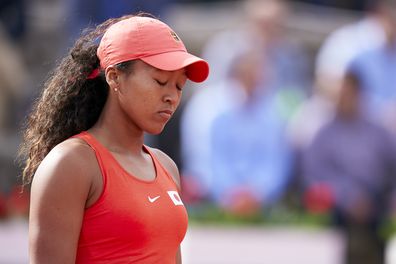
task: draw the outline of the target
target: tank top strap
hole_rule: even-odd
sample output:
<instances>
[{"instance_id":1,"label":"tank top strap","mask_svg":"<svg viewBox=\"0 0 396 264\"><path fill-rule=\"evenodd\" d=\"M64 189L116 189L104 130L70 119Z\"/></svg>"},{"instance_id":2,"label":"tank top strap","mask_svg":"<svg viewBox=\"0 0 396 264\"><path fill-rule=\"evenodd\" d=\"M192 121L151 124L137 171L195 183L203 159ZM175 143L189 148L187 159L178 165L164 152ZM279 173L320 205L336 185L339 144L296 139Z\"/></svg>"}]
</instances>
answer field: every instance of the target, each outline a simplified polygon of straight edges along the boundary
<instances>
[{"instance_id":1,"label":"tank top strap","mask_svg":"<svg viewBox=\"0 0 396 264\"><path fill-rule=\"evenodd\" d=\"M79 138L83 140L98 154L99 154L105 158L109 158L110 153L108 151L100 142L98 142L96 138L86 131L84 131L72 137L73 138Z\"/></svg>"},{"instance_id":2,"label":"tank top strap","mask_svg":"<svg viewBox=\"0 0 396 264\"><path fill-rule=\"evenodd\" d=\"M84 131L80 133L71 137L72 138L78 138L84 141L94 150L97 161L101 172L104 186L106 186L107 181L106 177L105 168L105 161L110 159L106 156L108 152L103 149L104 148L91 134L86 131Z\"/></svg>"},{"instance_id":3,"label":"tank top strap","mask_svg":"<svg viewBox=\"0 0 396 264\"><path fill-rule=\"evenodd\" d=\"M176 183L174 178L169 172L162 164L157 157L157 156L148 146L144 145L143 146L144 148L149 154L151 156L156 168L158 169L157 173L157 177L163 178L164 177L168 180L170 180L179 190L178 184Z\"/></svg>"}]
</instances>

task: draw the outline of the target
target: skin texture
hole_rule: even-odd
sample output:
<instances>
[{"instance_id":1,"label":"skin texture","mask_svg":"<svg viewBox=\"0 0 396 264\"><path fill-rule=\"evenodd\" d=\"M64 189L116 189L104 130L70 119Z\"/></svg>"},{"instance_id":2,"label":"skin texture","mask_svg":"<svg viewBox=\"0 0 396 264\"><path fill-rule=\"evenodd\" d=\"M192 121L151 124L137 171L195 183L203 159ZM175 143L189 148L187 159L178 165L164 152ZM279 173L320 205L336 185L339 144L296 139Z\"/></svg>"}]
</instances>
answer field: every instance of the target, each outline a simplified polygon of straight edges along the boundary
<instances>
[{"instance_id":1,"label":"skin texture","mask_svg":"<svg viewBox=\"0 0 396 264\"><path fill-rule=\"evenodd\" d=\"M93 150L82 140L73 138L65 141L56 146L44 159L40 165L33 179L31 191L31 207L29 225L30 263L37 263L44 264L49 263L72 264L75 260L78 240L85 208L91 206L99 197L103 189L102 177ZM160 133L169 119L180 103L182 88L187 80L184 69L170 72L158 70L141 61L136 61L131 74L123 73L112 67L106 68L106 79L110 87L109 95L99 119L89 132L97 139L110 151L125 170L144 180L152 180L155 176L154 166L151 157L142 149L144 132L155 134ZM171 174L179 185L180 181L178 170L174 162L165 154L159 150L153 149L159 160ZM181 263L180 248L176 258L176 263Z\"/></svg>"}]
</instances>

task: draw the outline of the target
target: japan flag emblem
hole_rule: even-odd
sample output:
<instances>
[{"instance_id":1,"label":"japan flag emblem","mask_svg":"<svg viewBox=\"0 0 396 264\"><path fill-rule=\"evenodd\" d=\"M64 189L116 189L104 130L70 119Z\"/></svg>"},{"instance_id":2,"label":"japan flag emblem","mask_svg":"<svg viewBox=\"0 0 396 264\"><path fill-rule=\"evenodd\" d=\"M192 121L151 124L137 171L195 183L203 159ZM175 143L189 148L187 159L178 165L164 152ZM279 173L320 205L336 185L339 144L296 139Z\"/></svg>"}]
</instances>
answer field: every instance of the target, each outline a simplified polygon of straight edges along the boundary
<instances>
[{"instance_id":1,"label":"japan flag emblem","mask_svg":"<svg viewBox=\"0 0 396 264\"><path fill-rule=\"evenodd\" d=\"M175 205L183 205L183 203L177 191L167 191L168 194L171 199Z\"/></svg>"}]
</instances>

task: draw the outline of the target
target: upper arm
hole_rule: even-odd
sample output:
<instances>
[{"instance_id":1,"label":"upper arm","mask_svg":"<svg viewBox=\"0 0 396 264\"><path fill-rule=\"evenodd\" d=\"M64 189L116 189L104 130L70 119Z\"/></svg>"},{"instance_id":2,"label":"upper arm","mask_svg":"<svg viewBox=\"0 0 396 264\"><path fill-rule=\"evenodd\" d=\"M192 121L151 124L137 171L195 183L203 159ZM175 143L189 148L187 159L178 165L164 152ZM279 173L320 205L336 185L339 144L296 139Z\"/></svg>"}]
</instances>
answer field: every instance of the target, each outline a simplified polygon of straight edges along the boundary
<instances>
[{"instance_id":1,"label":"upper arm","mask_svg":"<svg viewBox=\"0 0 396 264\"><path fill-rule=\"evenodd\" d=\"M182 264L182 263L181 248L179 247L177 252L176 255L176 264Z\"/></svg>"},{"instance_id":2,"label":"upper arm","mask_svg":"<svg viewBox=\"0 0 396 264\"><path fill-rule=\"evenodd\" d=\"M155 153L158 159L165 168L171 175L175 182L177 186L179 191L181 190L180 177L179 171L176 164L175 163L170 157L160 150L152 148L151 148Z\"/></svg>"},{"instance_id":3,"label":"upper arm","mask_svg":"<svg viewBox=\"0 0 396 264\"><path fill-rule=\"evenodd\" d=\"M31 190L31 200L29 222L29 236L30 258L31 263L74 263L76 254L77 247L85 206L89 193L92 181L92 177L89 174L89 166L92 166L88 159L92 154L92 150L80 143L72 142L71 144L63 143L53 149L41 163L33 179Z\"/></svg>"}]
</instances>

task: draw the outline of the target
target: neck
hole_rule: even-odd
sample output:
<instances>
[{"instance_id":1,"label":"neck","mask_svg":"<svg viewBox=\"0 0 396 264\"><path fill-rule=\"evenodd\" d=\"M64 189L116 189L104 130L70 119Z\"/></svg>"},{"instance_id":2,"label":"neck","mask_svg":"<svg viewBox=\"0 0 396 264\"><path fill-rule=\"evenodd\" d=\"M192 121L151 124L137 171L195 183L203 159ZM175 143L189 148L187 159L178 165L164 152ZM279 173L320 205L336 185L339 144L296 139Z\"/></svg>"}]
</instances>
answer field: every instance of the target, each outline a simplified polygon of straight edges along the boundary
<instances>
[{"instance_id":1,"label":"neck","mask_svg":"<svg viewBox=\"0 0 396 264\"><path fill-rule=\"evenodd\" d=\"M108 98L103 110L97 122L89 131L91 133L111 152L129 154L141 154L144 140L144 132L134 124L130 122L124 112L119 108L118 104L111 103L112 98Z\"/></svg>"}]
</instances>

